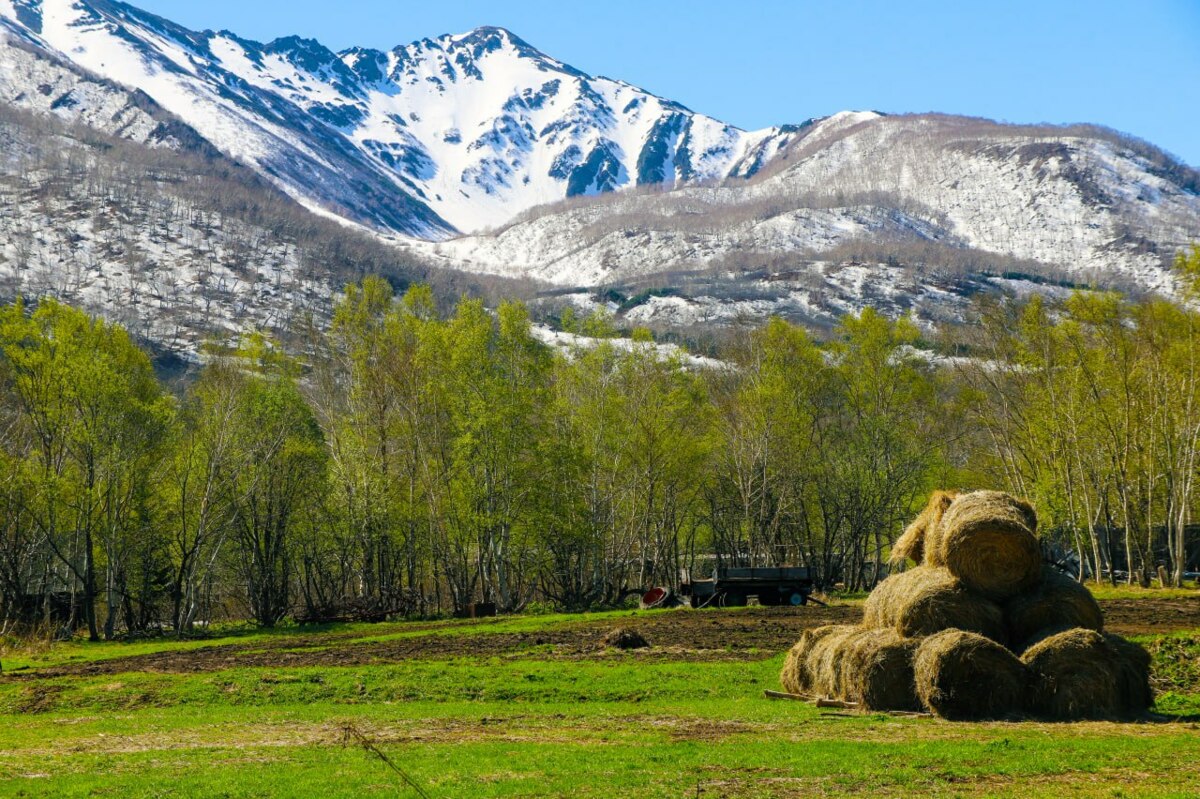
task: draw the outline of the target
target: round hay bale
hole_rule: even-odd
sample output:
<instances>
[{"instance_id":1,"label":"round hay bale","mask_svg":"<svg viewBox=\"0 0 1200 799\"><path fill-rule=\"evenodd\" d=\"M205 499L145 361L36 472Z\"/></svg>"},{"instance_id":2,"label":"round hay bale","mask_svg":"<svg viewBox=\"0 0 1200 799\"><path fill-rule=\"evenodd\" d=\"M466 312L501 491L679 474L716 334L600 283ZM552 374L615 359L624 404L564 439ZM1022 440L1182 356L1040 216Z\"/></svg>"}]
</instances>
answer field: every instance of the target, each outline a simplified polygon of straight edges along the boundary
<instances>
[{"instance_id":1,"label":"round hay bale","mask_svg":"<svg viewBox=\"0 0 1200 799\"><path fill-rule=\"evenodd\" d=\"M650 646L648 642L638 631L627 628L618 627L611 630L602 637L601 642L602 646L624 650L646 648Z\"/></svg>"},{"instance_id":2,"label":"round hay bale","mask_svg":"<svg viewBox=\"0 0 1200 799\"><path fill-rule=\"evenodd\" d=\"M901 636L892 628L878 629L861 629L843 639L840 645L843 650L841 661L841 699L858 703L866 710L918 710L920 705L915 692L913 660L919 641Z\"/></svg>"},{"instance_id":3,"label":"round hay bale","mask_svg":"<svg viewBox=\"0 0 1200 799\"><path fill-rule=\"evenodd\" d=\"M1093 630L1078 628L1052 635L1031 647L1022 658L1031 673L1028 708L1036 714L1057 720L1104 719L1117 717L1123 714L1121 675L1122 659L1116 647L1104 636Z\"/></svg>"},{"instance_id":4,"label":"round hay bale","mask_svg":"<svg viewBox=\"0 0 1200 799\"><path fill-rule=\"evenodd\" d=\"M929 529L936 527L945 511L957 495L958 491L934 491L926 506L893 545L889 562L895 565L911 559L916 564L923 562L925 542Z\"/></svg>"},{"instance_id":5,"label":"round hay bale","mask_svg":"<svg viewBox=\"0 0 1200 799\"><path fill-rule=\"evenodd\" d=\"M808 657L815 644L826 636L843 628L837 625L826 625L818 628L805 629L797 643L793 645L787 654L781 674L781 683L787 693L804 694L810 690L812 683L808 668Z\"/></svg>"},{"instance_id":6,"label":"round hay bale","mask_svg":"<svg viewBox=\"0 0 1200 799\"><path fill-rule=\"evenodd\" d=\"M807 690L807 676L804 670L804 659L807 651L801 647L801 642L797 642L789 650L785 657L784 663L780 673L780 682L784 691L793 694L804 694Z\"/></svg>"},{"instance_id":7,"label":"round hay bale","mask_svg":"<svg viewBox=\"0 0 1200 799\"><path fill-rule=\"evenodd\" d=\"M846 655L845 641L857 633L861 628L850 625L833 625L815 630L812 643L808 650L804 666L808 679L807 686L809 691L823 697L836 698L844 698L845 692L842 677L843 673L842 662Z\"/></svg>"},{"instance_id":8,"label":"round hay bale","mask_svg":"<svg viewBox=\"0 0 1200 799\"><path fill-rule=\"evenodd\" d=\"M1033 591L1013 597L1005 606L1004 613L1010 642L1014 643L1014 649L1018 654L1047 636L1069 629L1082 628L1100 631L1103 627L1103 614L1098 604L1088 589L1070 576L1047 564L1043 569L1040 583Z\"/></svg>"},{"instance_id":9,"label":"round hay bale","mask_svg":"<svg viewBox=\"0 0 1200 799\"><path fill-rule=\"evenodd\" d=\"M1118 694L1121 716L1134 717L1144 714L1154 703L1154 693L1150 684L1151 656L1145 648L1116 634L1104 634L1106 640L1116 650L1119 659L1118 678Z\"/></svg>"},{"instance_id":10,"label":"round hay bale","mask_svg":"<svg viewBox=\"0 0 1200 799\"><path fill-rule=\"evenodd\" d=\"M969 590L945 569L926 566L921 566L889 577L873 590L864 604L864 626L875 628L892 628L903 637L922 637L950 629L957 629L978 633L1003 644L1007 639L1003 613L999 605Z\"/></svg>"},{"instance_id":11,"label":"round hay bale","mask_svg":"<svg viewBox=\"0 0 1200 799\"><path fill-rule=\"evenodd\" d=\"M1006 717L1021 709L1026 682L1026 668L1020 660L1003 646L978 634L957 630L947 630L925 639L918 648L914 660L915 688L919 699L933 713L950 720L992 719Z\"/></svg>"},{"instance_id":12,"label":"round hay bale","mask_svg":"<svg viewBox=\"0 0 1200 799\"><path fill-rule=\"evenodd\" d=\"M1033 589L1041 578L1042 557L1039 543L1035 536L1036 516L1030 504L1003 492L977 491L956 497L935 527L928 531L925 544L925 564L946 567L969 588L995 600L1003 600Z\"/></svg>"}]
</instances>

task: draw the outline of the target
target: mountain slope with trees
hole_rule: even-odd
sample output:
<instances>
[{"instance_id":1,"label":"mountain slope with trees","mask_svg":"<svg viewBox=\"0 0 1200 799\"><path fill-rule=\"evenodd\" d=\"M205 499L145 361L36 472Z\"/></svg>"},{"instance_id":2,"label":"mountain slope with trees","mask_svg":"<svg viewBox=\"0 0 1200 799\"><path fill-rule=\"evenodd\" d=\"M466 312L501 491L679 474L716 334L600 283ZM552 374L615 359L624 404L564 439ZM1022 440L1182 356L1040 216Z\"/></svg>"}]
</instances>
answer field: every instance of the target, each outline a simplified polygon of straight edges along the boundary
<instances>
[{"instance_id":1,"label":"mountain slope with trees","mask_svg":"<svg viewBox=\"0 0 1200 799\"><path fill-rule=\"evenodd\" d=\"M761 320L771 313L832 325L842 313L869 306L934 320L961 319L962 298L978 291L1045 291L1045 283L1170 293L1176 289L1170 266L1178 251L1200 237L1200 173L1144 142L1093 126L1017 126L939 115L896 116L844 115L816 123L769 167L749 181L660 192L626 193L561 204L529 212L498 231L422 247L441 263L482 272L536 277L570 290L607 287L632 295L645 288L671 289L674 296L647 298L640 307L623 309L633 323L672 326L725 324L742 316Z\"/></svg>"},{"instance_id":2,"label":"mountain slope with trees","mask_svg":"<svg viewBox=\"0 0 1200 799\"><path fill-rule=\"evenodd\" d=\"M56 297L121 323L135 336L162 351L193 357L207 339L233 337L256 328L286 338L311 320L327 323L334 298L344 285L368 274L384 275L400 286L423 281L435 286L439 303L453 303L463 291L486 297L529 293L520 283L430 268L370 235L308 212L246 169L211 151L195 151L151 138L145 145L33 112L0 106L0 140L5 154L0 169L0 297ZM151 132L161 123L148 116L138 125Z\"/></svg>"}]
</instances>

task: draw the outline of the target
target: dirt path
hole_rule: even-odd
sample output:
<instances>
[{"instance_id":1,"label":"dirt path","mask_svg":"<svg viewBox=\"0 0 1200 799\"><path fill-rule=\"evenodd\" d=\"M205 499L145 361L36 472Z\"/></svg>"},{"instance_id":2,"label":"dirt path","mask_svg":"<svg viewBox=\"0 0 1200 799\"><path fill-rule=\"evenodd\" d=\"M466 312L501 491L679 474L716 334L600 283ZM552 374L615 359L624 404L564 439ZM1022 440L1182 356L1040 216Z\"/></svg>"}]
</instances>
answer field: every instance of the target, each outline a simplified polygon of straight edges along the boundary
<instances>
[{"instance_id":1,"label":"dirt path","mask_svg":"<svg viewBox=\"0 0 1200 799\"><path fill-rule=\"evenodd\" d=\"M1101 600L1100 604L1105 614L1106 629L1123 635L1156 634L1181 630L1200 629L1200 598L1167 600L1145 599L1125 599Z\"/></svg>"},{"instance_id":2,"label":"dirt path","mask_svg":"<svg viewBox=\"0 0 1200 799\"><path fill-rule=\"evenodd\" d=\"M251 667L351 666L417 659L537 655L549 658L586 658L607 656L598 639L615 626L635 627L653 646L643 657L671 660L754 660L772 656L794 644L804 629L829 624L853 624L861 620L861 608L853 604L822 608L755 608L734 612L677 612L652 614L624 620L591 621L584 617L534 632L488 632L486 626L466 628L445 623L429 623L402 627L402 632L423 634L390 640L354 641L362 633L283 636L276 640L226 644L194 649L133 656L26 672L16 678L114 674L134 671L188 673ZM1102 602L1109 630L1128 635L1200 628L1200 598L1176 600L1111 600Z\"/></svg>"}]
</instances>

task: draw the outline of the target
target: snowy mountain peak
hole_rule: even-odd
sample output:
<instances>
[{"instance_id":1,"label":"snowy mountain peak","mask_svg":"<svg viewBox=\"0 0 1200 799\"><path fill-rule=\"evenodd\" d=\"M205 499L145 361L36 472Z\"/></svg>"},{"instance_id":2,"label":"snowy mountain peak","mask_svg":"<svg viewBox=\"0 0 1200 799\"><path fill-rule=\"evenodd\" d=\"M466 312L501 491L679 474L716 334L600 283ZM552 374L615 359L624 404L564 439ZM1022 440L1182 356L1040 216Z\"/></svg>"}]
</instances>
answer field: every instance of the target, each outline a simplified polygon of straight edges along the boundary
<instances>
[{"instance_id":1,"label":"snowy mountain peak","mask_svg":"<svg viewBox=\"0 0 1200 799\"><path fill-rule=\"evenodd\" d=\"M793 127L746 132L620 81L588 75L544 53L504 28L491 26L414 42L385 51L355 47L336 54L318 41L292 36L262 44L225 31L194 32L128 5L108 0L0 0L0 20L57 55L115 82L140 89L228 155L251 166L307 207L381 230L434 239L502 224L527 208L567 198L650 184L670 186L752 175L791 141Z\"/></svg>"},{"instance_id":2,"label":"snowy mountain peak","mask_svg":"<svg viewBox=\"0 0 1200 799\"><path fill-rule=\"evenodd\" d=\"M482 26L460 34L446 34L433 39L424 39L406 47L397 47L397 51L423 46L429 49L436 48L453 57L456 63L465 65L469 61L477 62L494 53L505 52L541 65L545 69L565 72L581 77L587 76L564 63L552 58L503 27Z\"/></svg>"},{"instance_id":3,"label":"snowy mountain peak","mask_svg":"<svg viewBox=\"0 0 1200 799\"><path fill-rule=\"evenodd\" d=\"M1200 238L1200 173L1146 144L1093 126L1020 126L932 114L890 116L859 110L757 131L740 129L622 81L587 74L546 54L504 28L484 27L381 50L358 47L335 53L319 41L290 35L262 44L227 31L196 32L114 0L0 0L0 102L159 148L220 150L314 212L375 231L431 241L413 246L445 266L572 286L659 285L682 272L728 282L707 301L661 296L630 319L641 324L662 317L704 319L730 295L743 310L826 320L885 293L897 313L943 304L1014 275L1170 292L1174 280L1166 265L1180 246ZM912 266L940 270L941 287L914 283ZM673 191L624 191L639 186ZM590 202L558 202L592 195Z\"/></svg>"}]
</instances>

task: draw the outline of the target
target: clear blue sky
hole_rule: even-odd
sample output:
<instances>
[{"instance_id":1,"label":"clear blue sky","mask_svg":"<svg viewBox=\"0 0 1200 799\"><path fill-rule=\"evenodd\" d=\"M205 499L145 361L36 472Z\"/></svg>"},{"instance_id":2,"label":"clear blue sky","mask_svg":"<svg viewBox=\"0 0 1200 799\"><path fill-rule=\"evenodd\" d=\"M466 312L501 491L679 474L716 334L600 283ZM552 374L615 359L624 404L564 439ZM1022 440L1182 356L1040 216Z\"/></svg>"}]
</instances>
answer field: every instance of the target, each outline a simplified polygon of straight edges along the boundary
<instances>
[{"instance_id":1,"label":"clear blue sky","mask_svg":"<svg viewBox=\"0 0 1200 799\"><path fill-rule=\"evenodd\" d=\"M356 44L385 49L417 39L489 25L504 26L543 51L586 72L620 78L741 127L755 128L853 109L905 112L937 111L982 116L1014 122L1096 122L1140 136L1200 167L1200 0L824 0L713 1L609 0L584 4L570 0L192 0L132 0L137 5L192 28L229 29L245 37L264 41L290 34L316 38L337 51Z\"/></svg>"}]
</instances>

